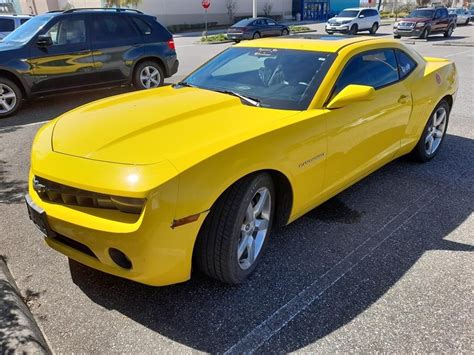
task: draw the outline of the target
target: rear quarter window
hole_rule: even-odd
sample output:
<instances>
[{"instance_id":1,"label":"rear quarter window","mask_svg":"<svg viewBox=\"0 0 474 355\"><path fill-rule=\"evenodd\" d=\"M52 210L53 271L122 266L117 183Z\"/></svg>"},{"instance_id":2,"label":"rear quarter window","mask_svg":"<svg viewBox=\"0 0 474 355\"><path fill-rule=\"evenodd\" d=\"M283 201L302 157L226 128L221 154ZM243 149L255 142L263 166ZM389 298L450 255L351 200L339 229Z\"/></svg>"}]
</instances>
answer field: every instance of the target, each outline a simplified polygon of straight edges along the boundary
<instances>
[{"instance_id":1,"label":"rear quarter window","mask_svg":"<svg viewBox=\"0 0 474 355\"><path fill-rule=\"evenodd\" d=\"M14 31L15 27L14 20L12 19L0 19L0 32L10 32Z\"/></svg>"}]
</instances>

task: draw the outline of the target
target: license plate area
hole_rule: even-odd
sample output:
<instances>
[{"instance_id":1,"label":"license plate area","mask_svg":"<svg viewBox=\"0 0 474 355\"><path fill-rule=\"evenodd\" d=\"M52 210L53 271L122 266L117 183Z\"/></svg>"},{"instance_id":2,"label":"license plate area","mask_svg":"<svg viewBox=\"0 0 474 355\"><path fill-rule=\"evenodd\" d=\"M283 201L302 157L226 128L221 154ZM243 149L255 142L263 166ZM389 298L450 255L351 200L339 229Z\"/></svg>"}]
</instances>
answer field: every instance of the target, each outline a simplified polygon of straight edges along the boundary
<instances>
[{"instance_id":1,"label":"license plate area","mask_svg":"<svg viewBox=\"0 0 474 355\"><path fill-rule=\"evenodd\" d=\"M38 229L47 237L54 237L55 233L51 229L47 220L46 212L42 208L38 206L34 203L29 195L25 195L25 200L28 212L29 217Z\"/></svg>"}]
</instances>

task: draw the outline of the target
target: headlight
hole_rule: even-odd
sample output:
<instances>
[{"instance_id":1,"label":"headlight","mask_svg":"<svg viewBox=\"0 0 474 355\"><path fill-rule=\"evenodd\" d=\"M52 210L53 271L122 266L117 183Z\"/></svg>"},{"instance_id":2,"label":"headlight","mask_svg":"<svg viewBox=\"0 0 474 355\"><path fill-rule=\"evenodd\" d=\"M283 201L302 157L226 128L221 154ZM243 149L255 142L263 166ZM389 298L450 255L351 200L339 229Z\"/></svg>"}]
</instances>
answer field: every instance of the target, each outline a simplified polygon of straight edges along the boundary
<instances>
[{"instance_id":1,"label":"headlight","mask_svg":"<svg viewBox=\"0 0 474 355\"><path fill-rule=\"evenodd\" d=\"M420 22L416 24L416 27L422 27L426 24L424 22Z\"/></svg>"},{"instance_id":2,"label":"headlight","mask_svg":"<svg viewBox=\"0 0 474 355\"><path fill-rule=\"evenodd\" d=\"M129 213L140 214L146 202L146 199L138 198L119 197L115 196L110 196L110 199L114 206L119 210L123 212Z\"/></svg>"}]
</instances>

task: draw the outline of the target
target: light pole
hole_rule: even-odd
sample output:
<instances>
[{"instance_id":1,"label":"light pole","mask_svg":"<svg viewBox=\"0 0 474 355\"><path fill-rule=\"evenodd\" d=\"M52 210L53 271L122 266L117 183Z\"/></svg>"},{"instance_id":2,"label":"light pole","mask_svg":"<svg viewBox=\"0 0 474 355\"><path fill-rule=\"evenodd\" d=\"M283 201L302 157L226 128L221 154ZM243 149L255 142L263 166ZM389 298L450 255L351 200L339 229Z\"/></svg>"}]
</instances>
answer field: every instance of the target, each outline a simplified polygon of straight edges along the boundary
<instances>
[{"instance_id":1,"label":"light pole","mask_svg":"<svg viewBox=\"0 0 474 355\"><path fill-rule=\"evenodd\" d=\"M253 18L257 18L257 0L253 0Z\"/></svg>"}]
</instances>

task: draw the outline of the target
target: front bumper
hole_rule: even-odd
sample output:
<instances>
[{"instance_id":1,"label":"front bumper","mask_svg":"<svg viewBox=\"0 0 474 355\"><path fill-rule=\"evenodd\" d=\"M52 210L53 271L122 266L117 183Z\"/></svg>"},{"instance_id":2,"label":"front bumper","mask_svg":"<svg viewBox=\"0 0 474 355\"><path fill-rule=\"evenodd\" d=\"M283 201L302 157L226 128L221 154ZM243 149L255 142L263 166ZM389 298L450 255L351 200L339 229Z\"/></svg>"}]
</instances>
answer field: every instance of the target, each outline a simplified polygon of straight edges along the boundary
<instances>
[{"instance_id":1,"label":"front bumper","mask_svg":"<svg viewBox=\"0 0 474 355\"><path fill-rule=\"evenodd\" d=\"M350 28L350 24L340 25L334 25L326 24L326 26L325 28L326 32L337 32L344 33L348 32Z\"/></svg>"},{"instance_id":2,"label":"front bumper","mask_svg":"<svg viewBox=\"0 0 474 355\"><path fill-rule=\"evenodd\" d=\"M45 240L49 246L72 259L101 271L142 283L157 286L173 284L185 281L190 278L192 257L195 239L207 213L202 213L197 221L174 228L171 227L176 215L179 177L175 168L167 162L138 166L117 164L86 159L53 152L50 149L50 138L53 125L49 124L42 128L44 134L38 133L33 144L32 162L29 178L29 191L30 201L44 211L48 226L52 232ZM124 213L118 210L70 205L42 200L33 187L34 175L65 185L88 191L119 196L147 198L141 214ZM111 247L125 254L132 264L131 268L125 268L114 261L110 254ZM141 179L132 185L127 185L127 178L132 171Z\"/></svg>"},{"instance_id":3,"label":"front bumper","mask_svg":"<svg viewBox=\"0 0 474 355\"><path fill-rule=\"evenodd\" d=\"M406 29L394 28L393 32L394 34L395 35L403 37L419 37L422 33L424 29L423 27L421 28L416 28Z\"/></svg>"}]
</instances>

